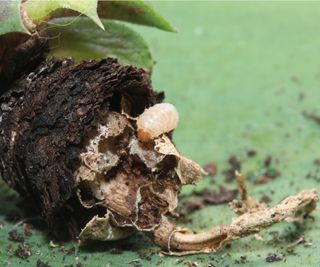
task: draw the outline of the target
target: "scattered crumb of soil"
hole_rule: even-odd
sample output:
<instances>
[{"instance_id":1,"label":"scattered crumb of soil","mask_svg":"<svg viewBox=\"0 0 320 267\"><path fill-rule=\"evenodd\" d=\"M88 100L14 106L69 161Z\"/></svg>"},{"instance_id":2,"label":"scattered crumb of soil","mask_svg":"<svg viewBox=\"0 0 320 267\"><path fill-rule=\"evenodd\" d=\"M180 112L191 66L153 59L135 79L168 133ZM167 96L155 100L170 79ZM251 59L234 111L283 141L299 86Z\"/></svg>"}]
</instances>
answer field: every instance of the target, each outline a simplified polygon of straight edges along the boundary
<instances>
[{"instance_id":1,"label":"scattered crumb of soil","mask_svg":"<svg viewBox=\"0 0 320 267\"><path fill-rule=\"evenodd\" d=\"M15 251L15 255L22 259L26 259L32 255L31 250L31 249L30 245L26 244L23 244L19 245L17 249Z\"/></svg>"},{"instance_id":2,"label":"scattered crumb of soil","mask_svg":"<svg viewBox=\"0 0 320 267\"><path fill-rule=\"evenodd\" d=\"M190 213L191 213L195 211L201 209L199 208L203 207L203 200L199 198L195 197L191 197L185 202L185 206L189 214Z\"/></svg>"},{"instance_id":3,"label":"scattered crumb of soil","mask_svg":"<svg viewBox=\"0 0 320 267\"><path fill-rule=\"evenodd\" d=\"M208 175L213 176L217 173L217 165L213 162L209 163L207 163L207 164L203 166L204 171L208 173Z\"/></svg>"},{"instance_id":4,"label":"scattered crumb of soil","mask_svg":"<svg viewBox=\"0 0 320 267\"><path fill-rule=\"evenodd\" d=\"M227 203L235 199L237 195L238 191L239 190L229 190L222 186L221 185L219 191L206 189L203 190L196 194L202 197L204 203L207 204L211 204L216 205L224 203Z\"/></svg>"},{"instance_id":5,"label":"scattered crumb of soil","mask_svg":"<svg viewBox=\"0 0 320 267\"><path fill-rule=\"evenodd\" d=\"M267 195L265 195L261 196L261 198L259 200L259 202L262 202L267 204L271 202L272 201L271 197Z\"/></svg>"},{"instance_id":6,"label":"scattered crumb of soil","mask_svg":"<svg viewBox=\"0 0 320 267\"><path fill-rule=\"evenodd\" d=\"M24 242L24 237L20 234L17 233L17 230L13 230L8 233L9 237L8 238L10 241L17 242L21 243Z\"/></svg>"},{"instance_id":7,"label":"scattered crumb of soil","mask_svg":"<svg viewBox=\"0 0 320 267\"><path fill-rule=\"evenodd\" d=\"M255 184L266 184L272 181L273 180L269 177L265 175L259 175L261 176L257 176L254 181Z\"/></svg>"},{"instance_id":8,"label":"scattered crumb of soil","mask_svg":"<svg viewBox=\"0 0 320 267\"><path fill-rule=\"evenodd\" d=\"M305 96L304 92L300 92L298 97L299 101L303 101L305 97Z\"/></svg>"},{"instance_id":9,"label":"scattered crumb of soil","mask_svg":"<svg viewBox=\"0 0 320 267\"><path fill-rule=\"evenodd\" d=\"M251 149L247 151L247 156L249 157L253 157L257 155L257 154L256 150Z\"/></svg>"},{"instance_id":10,"label":"scattered crumb of soil","mask_svg":"<svg viewBox=\"0 0 320 267\"><path fill-rule=\"evenodd\" d=\"M314 163L316 166L320 166L320 159L316 159L315 158Z\"/></svg>"},{"instance_id":11,"label":"scattered crumb of soil","mask_svg":"<svg viewBox=\"0 0 320 267\"><path fill-rule=\"evenodd\" d=\"M76 250L75 247L73 247L71 248L66 251L66 255L71 256L71 255L75 255Z\"/></svg>"},{"instance_id":12,"label":"scattered crumb of soil","mask_svg":"<svg viewBox=\"0 0 320 267\"><path fill-rule=\"evenodd\" d=\"M225 176L225 181L229 183L234 181L235 179L235 172L238 171L240 172L241 170L241 163L238 158L234 155L231 155L228 161L229 165L229 168L223 171L223 173Z\"/></svg>"},{"instance_id":13,"label":"scattered crumb of soil","mask_svg":"<svg viewBox=\"0 0 320 267\"><path fill-rule=\"evenodd\" d=\"M293 75L291 78L291 81L296 84L299 85L303 84L301 82L301 81L297 76Z\"/></svg>"},{"instance_id":14,"label":"scattered crumb of soil","mask_svg":"<svg viewBox=\"0 0 320 267\"><path fill-rule=\"evenodd\" d=\"M272 240L267 243L271 244L272 243L277 244L281 242L281 240L280 235L278 231L270 231L269 234L272 238Z\"/></svg>"},{"instance_id":15,"label":"scattered crumb of soil","mask_svg":"<svg viewBox=\"0 0 320 267\"><path fill-rule=\"evenodd\" d=\"M11 254L13 253L12 248L12 244L8 244L6 247L6 251Z\"/></svg>"},{"instance_id":16,"label":"scattered crumb of soil","mask_svg":"<svg viewBox=\"0 0 320 267\"><path fill-rule=\"evenodd\" d=\"M303 111L302 114L307 118L312 120L317 123L320 123L320 115L313 113L308 113L310 112Z\"/></svg>"},{"instance_id":17,"label":"scattered crumb of soil","mask_svg":"<svg viewBox=\"0 0 320 267\"><path fill-rule=\"evenodd\" d=\"M257 184L265 184L271 182L271 181L279 176L280 176L280 171L275 168L272 166L273 160L271 156L267 156L264 161L264 164L260 175L255 178L254 183Z\"/></svg>"},{"instance_id":18,"label":"scattered crumb of soil","mask_svg":"<svg viewBox=\"0 0 320 267\"><path fill-rule=\"evenodd\" d=\"M221 185L218 192L217 190L203 189L202 191L196 192L193 193L193 196L189 197L187 197L184 201L182 198L181 203L181 208L178 209L178 213L180 217L184 217L189 214L202 208L203 206L216 205L224 203L227 203L235 199L237 195L238 191L236 189L234 190L229 190L222 186Z\"/></svg>"},{"instance_id":19,"label":"scattered crumb of soil","mask_svg":"<svg viewBox=\"0 0 320 267\"><path fill-rule=\"evenodd\" d=\"M43 262L39 259L38 258L36 267L50 267L50 265L47 265L49 264Z\"/></svg>"},{"instance_id":20,"label":"scattered crumb of soil","mask_svg":"<svg viewBox=\"0 0 320 267\"><path fill-rule=\"evenodd\" d=\"M30 225L25 223L24 223L22 227L24 231L24 235L27 236L31 236L32 234L32 229Z\"/></svg>"},{"instance_id":21,"label":"scattered crumb of soil","mask_svg":"<svg viewBox=\"0 0 320 267\"><path fill-rule=\"evenodd\" d=\"M140 259L144 260L151 261L152 257L151 259L150 253L149 255L146 253L142 251L139 251L138 254Z\"/></svg>"},{"instance_id":22,"label":"scattered crumb of soil","mask_svg":"<svg viewBox=\"0 0 320 267\"><path fill-rule=\"evenodd\" d=\"M235 263L238 264L244 264L248 262L247 257L248 256L240 256L240 259L239 260L235 260Z\"/></svg>"},{"instance_id":23,"label":"scattered crumb of soil","mask_svg":"<svg viewBox=\"0 0 320 267\"><path fill-rule=\"evenodd\" d=\"M264 161L264 165L265 167L269 167L271 165L272 161L272 157L270 155L266 157Z\"/></svg>"},{"instance_id":24,"label":"scattered crumb of soil","mask_svg":"<svg viewBox=\"0 0 320 267\"><path fill-rule=\"evenodd\" d=\"M278 261L282 261L283 259L283 255L281 254L269 253L267 257L266 258L266 262L270 263Z\"/></svg>"}]
</instances>

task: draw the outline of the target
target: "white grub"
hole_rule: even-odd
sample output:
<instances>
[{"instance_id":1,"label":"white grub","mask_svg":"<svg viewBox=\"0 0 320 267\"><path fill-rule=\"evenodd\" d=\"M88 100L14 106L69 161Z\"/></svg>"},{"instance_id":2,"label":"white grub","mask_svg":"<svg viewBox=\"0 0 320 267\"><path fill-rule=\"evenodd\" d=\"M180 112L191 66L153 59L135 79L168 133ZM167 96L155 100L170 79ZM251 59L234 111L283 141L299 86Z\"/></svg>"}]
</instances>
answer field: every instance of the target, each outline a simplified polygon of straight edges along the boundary
<instances>
[{"instance_id":1,"label":"white grub","mask_svg":"<svg viewBox=\"0 0 320 267\"><path fill-rule=\"evenodd\" d=\"M289 196L274 207L269 207L250 198L247 194L245 187L245 180L243 176L237 173L239 191L242 199L240 203L245 207L242 211L237 213L241 216L233 218L231 224L227 225L219 225L212 228L206 232L198 233L194 233L186 229L178 227L164 217L151 236L155 243L162 247L164 254L175 255L182 255L198 253L209 253L214 252L221 248L226 242L237 239L260 232L263 229L281 221L290 221L294 218L295 222L299 217L314 210L319 199L316 190L313 189L305 190L294 196Z\"/></svg>"},{"instance_id":2,"label":"white grub","mask_svg":"<svg viewBox=\"0 0 320 267\"><path fill-rule=\"evenodd\" d=\"M137 135L139 140L143 142L147 142L162 134L167 133L173 130L177 127L179 119L178 113L176 109L172 104L166 103L161 103L153 106L145 110L137 119Z\"/></svg>"}]
</instances>

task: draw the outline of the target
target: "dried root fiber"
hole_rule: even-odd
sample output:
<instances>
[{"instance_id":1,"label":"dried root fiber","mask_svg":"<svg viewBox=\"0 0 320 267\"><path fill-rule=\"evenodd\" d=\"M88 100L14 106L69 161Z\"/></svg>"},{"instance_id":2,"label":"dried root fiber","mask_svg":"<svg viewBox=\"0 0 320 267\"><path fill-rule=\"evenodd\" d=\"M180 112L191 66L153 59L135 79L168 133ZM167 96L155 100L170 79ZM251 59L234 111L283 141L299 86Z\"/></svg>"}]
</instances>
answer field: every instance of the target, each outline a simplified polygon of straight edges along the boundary
<instances>
[{"instance_id":1,"label":"dried root fiber","mask_svg":"<svg viewBox=\"0 0 320 267\"><path fill-rule=\"evenodd\" d=\"M165 113L166 124L152 121L150 116L144 120L160 127L152 137L140 139L137 133L137 118L148 108L163 101L163 94L152 91L148 73L130 66L122 66L113 59L76 63L70 59L63 60L48 60L42 63L30 73L25 74L2 90L0 97L0 175L8 184L22 195L30 198L46 220L51 231L57 236L78 237L82 243L91 240L114 240L128 237L137 230L146 233L165 253L179 255L203 252L214 252L227 241L255 233L271 224L312 211L318 198L314 190L306 190L295 196L287 198L274 208L270 208L254 201L248 197L242 176L238 175L239 189L243 199L236 205L231 205L239 215L228 225L217 226L205 233L195 234L188 230L178 227L169 221L168 215L174 214L181 186L197 182L204 172L199 165L179 154L171 140L171 131L176 123L177 117L170 121L172 112ZM155 113L155 118L162 117Z\"/></svg>"}]
</instances>

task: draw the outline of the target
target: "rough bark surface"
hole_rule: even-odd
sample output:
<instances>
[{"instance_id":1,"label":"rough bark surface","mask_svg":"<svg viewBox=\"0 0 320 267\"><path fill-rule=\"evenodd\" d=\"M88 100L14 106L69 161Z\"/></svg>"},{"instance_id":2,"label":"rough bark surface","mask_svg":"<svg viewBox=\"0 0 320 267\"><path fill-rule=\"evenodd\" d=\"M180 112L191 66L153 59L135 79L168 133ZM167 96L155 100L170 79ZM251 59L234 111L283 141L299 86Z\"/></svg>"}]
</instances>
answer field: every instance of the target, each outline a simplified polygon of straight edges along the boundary
<instances>
[{"instance_id":1,"label":"rough bark surface","mask_svg":"<svg viewBox=\"0 0 320 267\"><path fill-rule=\"evenodd\" d=\"M85 223L96 214L105 213L103 208L86 209L81 206L77 197L74 171L80 166L79 154L83 152L85 137L94 130L100 118L111 111L121 112L121 104L125 103L125 111L131 116L136 116L143 112L145 108L162 100L164 94L158 94L152 91L148 74L142 70L129 66L123 67L113 59L76 63L70 59L63 60L49 60L43 63L31 72L13 83L0 97L0 175L7 183L21 194L32 198L50 226L55 235L62 236L76 237Z\"/></svg>"}]
</instances>

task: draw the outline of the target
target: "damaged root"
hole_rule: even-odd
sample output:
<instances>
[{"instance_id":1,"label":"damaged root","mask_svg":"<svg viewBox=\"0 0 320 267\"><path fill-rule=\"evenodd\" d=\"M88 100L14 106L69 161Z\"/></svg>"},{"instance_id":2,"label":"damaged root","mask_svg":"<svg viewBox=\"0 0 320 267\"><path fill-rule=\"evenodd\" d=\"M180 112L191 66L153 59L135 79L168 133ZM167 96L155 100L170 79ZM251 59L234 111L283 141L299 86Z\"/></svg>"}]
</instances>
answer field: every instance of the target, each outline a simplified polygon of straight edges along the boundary
<instances>
[{"instance_id":1,"label":"damaged root","mask_svg":"<svg viewBox=\"0 0 320 267\"><path fill-rule=\"evenodd\" d=\"M287 221L296 219L303 214L308 213L315 209L318 198L316 191L313 189L303 191L294 196L289 196L274 207L268 207L263 204L259 205L249 197L244 194L245 190L244 177L237 173L238 184L242 198L243 204L247 207L247 211L237 217L233 218L232 223L228 225L221 225L214 227L208 231L196 234L186 229L182 228L176 226L167 219L163 218L159 226L151 236L155 243L159 245L163 250L163 254L174 255L182 255L198 253L207 253L214 252L221 248L226 242L253 234L257 233L263 229L281 221ZM248 199L250 201L248 206Z\"/></svg>"}]
</instances>

